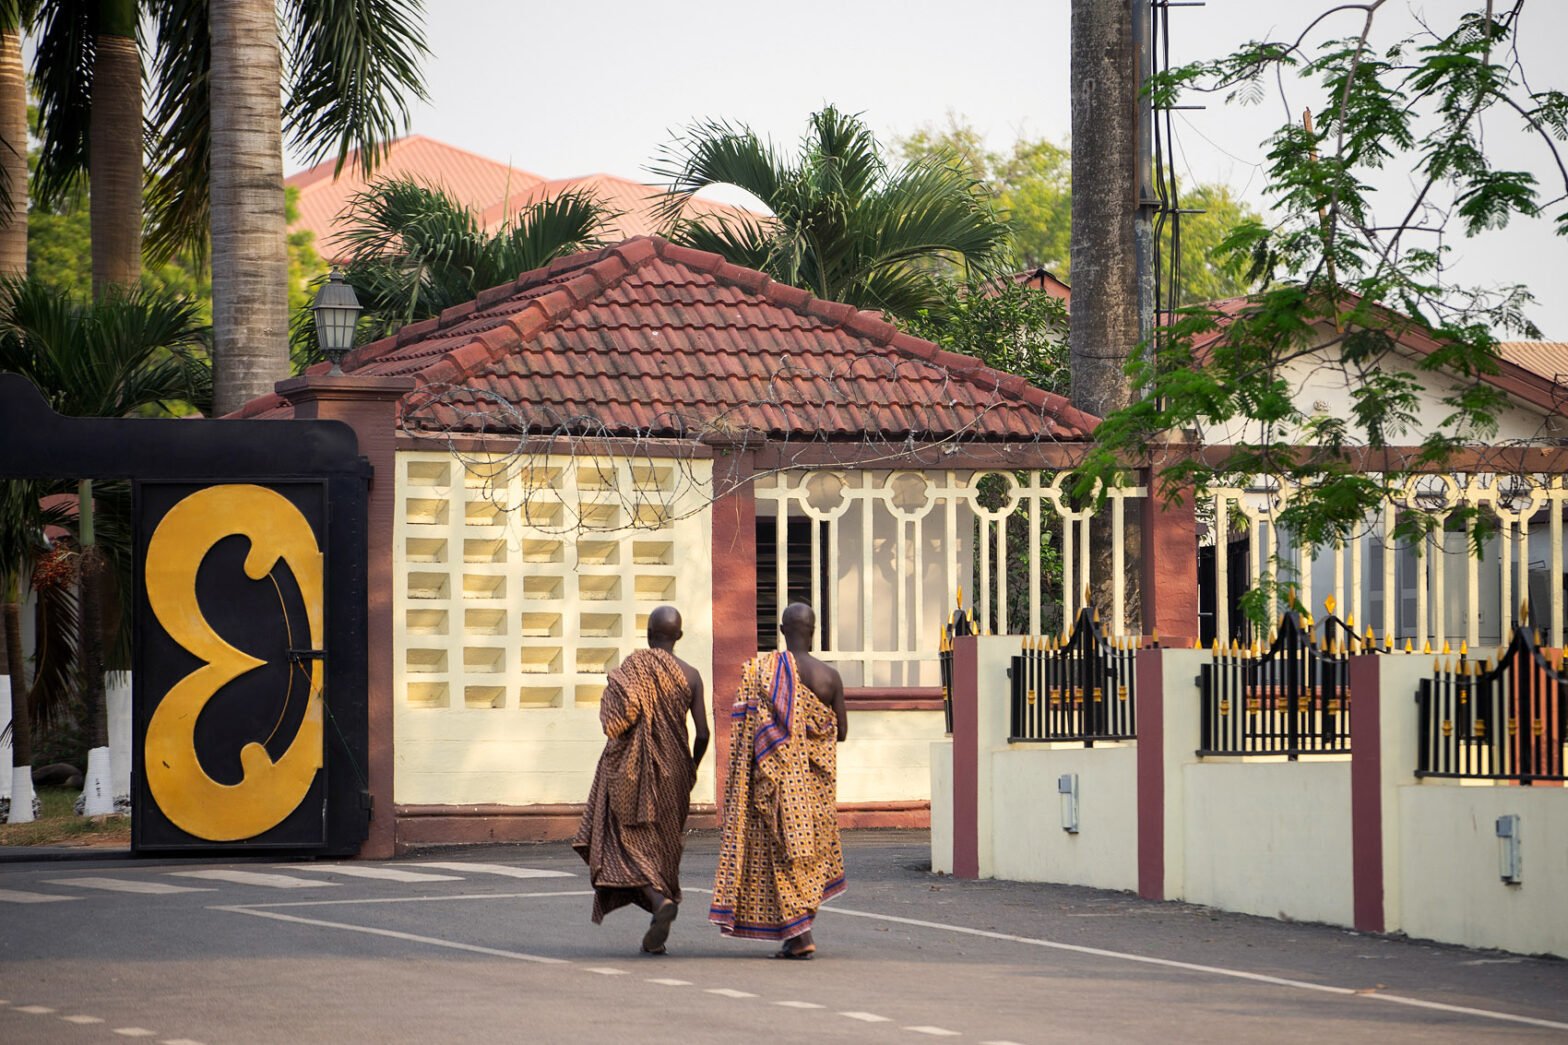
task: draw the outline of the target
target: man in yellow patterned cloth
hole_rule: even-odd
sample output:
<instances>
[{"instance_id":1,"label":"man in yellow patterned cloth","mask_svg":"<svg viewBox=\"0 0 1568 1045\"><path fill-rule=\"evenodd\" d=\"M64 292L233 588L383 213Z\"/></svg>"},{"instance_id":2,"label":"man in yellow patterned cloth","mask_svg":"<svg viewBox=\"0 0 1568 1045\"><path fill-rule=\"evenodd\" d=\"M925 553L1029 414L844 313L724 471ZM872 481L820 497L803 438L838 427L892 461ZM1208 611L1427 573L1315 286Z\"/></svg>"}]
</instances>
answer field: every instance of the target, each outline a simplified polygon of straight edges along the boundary
<instances>
[{"instance_id":1,"label":"man in yellow patterned cloth","mask_svg":"<svg viewBox=\"0 0 1568 1045\"><path fill-rule=\"evenodd\" d=\"M648 615L648 649L633 652L609 675L600 708L601 725L608 739L597 768L573 847L588 865L594 892L592 919L598 925L606 913L632 903L653 915L640 947L644 954L662 954L681 899L679 872L689 800L697 769L710 738L699 672L673 655L673 648L682 635L680 614L671 606L659 606ZM695 725L694 747L688 750L686 721L689 713Z\"/></svg>"},{"instance_id":2,"label":"man in yellow patterned cloth","mask_svg":"<svg viewBox=\"0 0 1568 1045\"><path fill-rule=\"evenodd\" d=\"M810 960L816 950L811 928L820 905L845 890L843 859L836 815L835 744L848 736L843 687L839 673L810 654L815 623L814 610L798 602L785 609L780 626L787 650L762 654L747 663L732 714L731 744L722 815L721 848L709 918L726 936L782 942L776 958Z\"/></svg>"}]
</instances>

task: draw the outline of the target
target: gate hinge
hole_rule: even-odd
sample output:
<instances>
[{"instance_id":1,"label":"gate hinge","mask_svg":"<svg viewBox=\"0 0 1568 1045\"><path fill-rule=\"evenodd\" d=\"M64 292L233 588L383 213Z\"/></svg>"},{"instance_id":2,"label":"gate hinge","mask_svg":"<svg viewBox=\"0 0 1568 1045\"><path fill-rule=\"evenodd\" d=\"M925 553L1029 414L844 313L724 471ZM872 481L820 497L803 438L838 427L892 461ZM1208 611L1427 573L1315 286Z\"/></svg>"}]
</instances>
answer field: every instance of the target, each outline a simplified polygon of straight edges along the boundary
<instances>
[{"instance_id":1,"label":"gate hinge","mask_svg":"<svg viewBox=\"0 0 1568 1045\"><path fill-rule=\"evenodd\" d=\"M289 648L287 651L289 658L294 661L317 660L325 660L327 655L325 649L301 649Z\"/></svg>"}]
</instances>

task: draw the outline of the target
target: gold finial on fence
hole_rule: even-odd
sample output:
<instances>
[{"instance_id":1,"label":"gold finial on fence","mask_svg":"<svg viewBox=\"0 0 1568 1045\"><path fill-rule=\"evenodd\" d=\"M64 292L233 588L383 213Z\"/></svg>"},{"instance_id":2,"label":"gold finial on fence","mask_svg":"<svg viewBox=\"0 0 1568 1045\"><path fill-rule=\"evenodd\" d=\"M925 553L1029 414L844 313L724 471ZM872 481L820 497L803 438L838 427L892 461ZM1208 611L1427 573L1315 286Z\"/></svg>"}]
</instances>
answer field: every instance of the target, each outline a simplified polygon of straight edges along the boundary
<instances>
[{"instance_id":1,"label":"gold finial on fence","mask_svg":"<svg viewBox=\"0 0 1568 1045\"><path fill-rule=\"evenodd\" d=\"M1430 639L1425 639L1422 652L1425 654L1432 654L1433 652L1431 645Z\"/></svg>"},{"instance_id":2,"label":"gold finial on fence","mask_svg":"<svg viewBox=\"0 0 1568 1045\"><path fill-rule=\"evenodd\" d=\"M1216 656L1220 654L1221 648L1219 639L1217 635L1213 641L1211 652Z\"/></svg>"},{"instance_id":3,"label":"gold finial on fence","mask_svg":"<svg viewBox=\"0 0 1568 1045\"><path fill-rule=\"evenodd\" d=\"M963 591L961 583L956 589L956 605L961 612L963 605Z\"/></svg>"},{"instance_id":4,"label":"gold finial on fence","mask_svg":"<svg viewBox=\"0 0 1568 1045\"><path fill-rule=\"evenodd\" d=\"M1347 626L1353 631L1354 631L1356 621L1354 612L1352 611L1346 615L1345 621Z\"/></svg>"},{"instance_id":5,"label":"gold finial on fence","mask_svg":"<svg viewBox=\"0 0 1568 1045\"><path fill-rule=\"evenodd\" d=\"M1461 657L1468 657L1468 644L1467 640L1462 640L1459 651Z\"/></svg>"},{"instance_id":6,"label":"gold finial on fence","mask_svg":"<svg viewBox=\"0 0 1568 1045\"><path fill-rule=\"evenodd\" d=\"M1251 646L1251 652L1254 657L1261 655L1261 641L1255 636L1252 641Z\"/></svg>"},{"instance_id":7,"label":"gold finial on fence","mask_svg":"<svg viewBox=\"0 0 1568 1045\"><path fill-rule=\"evenodd\" d=\"M1201 648L1200 640L1196 637L1192 640L1192 644L1191 648L1196 650Z\"/></svg>"},{"instance_id":8,"label":"gold finial on fence","mask_svg":"<svg viewBox=\"0 0 1568 1045\"><path fill-rule=\"evenodd\" d=\"M1440 674L1443 670L1440 658L1434 657L1433 670L1433 674Z\"/></svg>"},{"instance_id":9,"label":"gold finial on fence","mask_svg":"<svg viewBox=\"0 0 1568 1045\"><path fill-rule=\"evenodd\" d=\"M1442 653L1449 656L1452 652L1450 644L1445 638L1442 648Z\"/></svg>"},{"instance_id":10,"label":"gold finial on fence","mask_svg":"<svg viewBox=\"0 0 1568 1045\"><path fill-rule=\"evenodd\" d=\"M1083 601L1086 606L1090 604L1091 600L1092 588L1091 584L1085 583L1083 590Z\"/></svg>"},{"instance_id":11,"label":"gold finial on fence","mask_svg":"<svg viewBox=\"0 0 1568 1045\"><path fill-rule=\"evenodd\" d=\"M1528 597L1521 600L1519 611L1519 622L1522 624L1527 623L1529 619L1529 602Z\"/></svg>"},{"instance_id":12,"label":"gold finial on fence","mask_svg":"<svg viewBox=\"0 0 1568 1045\"><path fill-rule=\"evenodd\" d=\"M1385 632L1384 646L1386 650L1391 651L1394 649L1394 634L1392 630Z\"/></svg>"},{"instance_id":13,"label":"gold finial on fence","mask_svg":"<svg viewBox=\"0 0 1568 1045\"><path fill-rule=\"evenodd\" d=\"M1324 598L1323 602L1327 615L1332 616L1335 612L1337 601L1333 595L1329 594Z\"/></svg>"},{"instance_id":14,"label":"gold finial on fence","mask_svg":"<svg viewBox=\"0 0 1568 1045\"><path fill-rule=\"evenodd\" d=\"M1405 640L1404 651L1406 653L1413 653L1413 648L1412 641L1409 637ZM1426 651L1430 653L1430 650Z\"/></svg>"}]
</instances>

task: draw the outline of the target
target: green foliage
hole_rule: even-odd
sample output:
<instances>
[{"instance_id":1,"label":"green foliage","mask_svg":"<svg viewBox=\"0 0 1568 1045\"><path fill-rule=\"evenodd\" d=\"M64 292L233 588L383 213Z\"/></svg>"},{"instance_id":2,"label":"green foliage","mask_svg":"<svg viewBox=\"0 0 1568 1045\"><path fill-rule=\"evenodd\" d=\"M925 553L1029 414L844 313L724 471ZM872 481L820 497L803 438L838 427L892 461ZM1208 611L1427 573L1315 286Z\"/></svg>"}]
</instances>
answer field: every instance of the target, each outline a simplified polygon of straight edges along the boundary
<instances>
[{"instance_id":1,"label":"green foliage","mask_svg":"<svg viewBox=\"0 0 1568 1045\"><path fill-rule=\"evenodd\" d=\"M339 171L352 155L354 164L367 174L373 170L389 142L407 127L409 102L426 98L418 64L426 57L420 0L284 0L279 5L280 46L284 57L284 137L312 163L335 154ZM210 151L210 56L207 0L170 0L153 6L143 30L150 57L148 123L151 182L146 202L150 221L146 249L150 257L163 260L184 251L201 251L209 224L208 174Z\"/></svg>"},{"instance_id":2,"label":"green foliage","mask_svg":"<svg viewBox=\"0 0 1568 1045\"><path fill-rule=\"evenodd\" d=\"M1028 267L1043 267L1065 280L1070 280L1071 201L1071 158L1068 150L1045 139L1019 138L1007 152L988 151L980 134L964 119L950 115L944 127L927 126L897 141L898 152L907 162L936 160L950 164L984 185L1012 231L1017 260ZM1244 291L1246 282L1236 267L1215 251L1230 229L1257 216L1224 186L1200 184L1180 191L1181 207L1203 212L1181 215L1181 301L1198 302L1234 296ZM1164 229L1162 250L1171 251L1170 227Z\"/></svg>"},{"instance_id":3,"label":"green foliage","mask_svg":"<svg viewBox=\"0 0 1568 1045\"><path fill-rule=\"evenodd\" d=\"M998 280L964 284L944 280L939 286L943 297L936 308L924 309L902 324L907 331L956 353L972 356L997 369L1023 377L1039 388L1065 394L1068 387L1067 314L1062 300L1004 277Z\"/></svg>"},{"instance_id":4,"label":"green foliage","mask_svg":"<svg viewBox=\"0 0 1568 1045\"><path fill-rule=\"evenodd\" d=\"M1556 143L1564 138L1562 93L1528 88L1513 46L1522 2L1495 15L1465 14L1445 32L1426 28L1389 48L1369 44L1381 5L1345 5L1314 21L1308 31L1323 31L1334 12L1357 15L1359 35L1318 44L1266 42L1156 77L1151 93L1167 105L1185 88L1212 91L1255 102L1284 67L1318 85L1315 126L1287 122L1266 143L1273 212L1268 220L1242 221L1214 248L1245 266L1247 278L1265 288L1234 314L1191 308L1160 335L1156 359L1131 365L1142 398L1101 425L1092 459L1079 474L1080 493L1124 459L1140 459L1163 434L1219 426L1244 434L1221 458L1181 458L1160 471L1164 493L1271 477L1297 489L1279 516L1296 541L1316 546L1353 536L1415 469L1443 467L1456 449L1492 439L1506 398L1482 377L1496 371L1494 330L1540 337L1522 313L1532 296L1522 285L1483 292L1458 286L1445 273L1450 223L1470 236L1543 212L1542 195L1531 173L1498 168L1488 147L1509 121L1542 144L1565 183L1550 190L1560 206L1568 185ZM1350 417L1311 417L1295 399L1292 384L1308 366L1342 372L1351 396ZM1352 450L1359 444L1371 449L1415 444L1408 466L1373 474L1362 470ZM1392 207L1369 187L1375 171L1391 167L1410 170L1413 194ZM1437 343L1412 373L1395 348L1407 337ZM1416 409L1422 395L1438 395L1447 413L1435 428L1420 425ZM1412 510L1400 514L1400 536L1430 531L1436 518ZM1474 519L1478 552L1487 520L1456 510L1448 520ZM1568 232L1568 211L1555 219Z\"/></svg>"},{"instance_id":5,"label":"green foliage","mask_svg":"<svg viewBox=\"0 0 1568 1045\"><path fill-rule=\"evenodd\" d=\"M986 193L973 177L943 162L925 159L893 166L863 120L830 106L814 114L797 156L788 157L743 125L714 122L701 123L667 147L651 171L670 186L664 213L673 240L720 254L736 264L761 269L782 282L807 289L819 297L906 318L940 307L943 297L939 274L964 269L981 278L1000 274L1008 258L1008 231L995 215ZM683 217L687 202L702 189L718 184L740 187L760 199L774 216L760 221L709 216Z\"/></svg>"},{"instance_id":6,"label":"green foliage","mask_svg":"<svg viewBox=\"0 0 1568 1045\"><path fill-rule=\"evenodd\" d=\"M472 300L479 292L515 280L520 274L546 265L555 258L601 245L601 234L613 214L591 195L569 192L534 203L513 216L494 232L484 231L475 214L442 189L426 186L405 177L378 181L349 202L347 229L348 259L343 271L365 310L358 335L361 341L375 340L419 320L439 315L444 309ZM308 309L295 311L293 339L297 364L315 351L314 329Z\"/></svg>"}]
</instances>

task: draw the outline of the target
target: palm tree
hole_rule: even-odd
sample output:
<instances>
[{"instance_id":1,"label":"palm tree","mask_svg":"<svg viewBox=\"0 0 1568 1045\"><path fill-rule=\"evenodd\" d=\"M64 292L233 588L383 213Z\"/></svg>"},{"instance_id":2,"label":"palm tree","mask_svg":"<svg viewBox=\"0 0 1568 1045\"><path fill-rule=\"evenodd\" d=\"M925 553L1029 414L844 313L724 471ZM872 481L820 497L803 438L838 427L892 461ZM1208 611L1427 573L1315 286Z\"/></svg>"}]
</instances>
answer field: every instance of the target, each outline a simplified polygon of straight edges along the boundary
<instances>
[{"instance_id":1,"label":"palm tree","mask_svg":"<svg viewBox=\"0 0 1568 1045\"><path fill-rule=\"evenodd\" d=\"M98 303L81 304L35 281L0 279L0 371L13 371L31 379L56 411L70 416L123 417L152 408L203 397L204 367L191 351L202 343L204 333L194 304L145 289L111 288ZM104 706L102 616L107 598L109 562L99 544L93 483L84 479L78 484L77 527L80 550L80 620L79 663L93 747L107 747L107 723Z\"/></svg>"},{"instance_id":2,"label":"palm tree","mask_svg":"<svg viewBox=\"0 0 1568 1045\"><path fill-rule=\"evenodd\" d=\"M434 316L446 308L472 300L480 291L515 279L519 274L543 266L557 257L598 246L612 213L590 195L571 191L538 201L515 215L494 232L483 231L475 215L445 191L401 178L380 181L350 200L345 238L350 248L344 274L366 308L364 336L372 339L394 332L407 323Z\"/></svg>"},{"instance_id":3,"label":"palm tree","mask_svg":"<svg viewBox=\"0 0 1568 1045\"><path fill-rule=\"evenodd\" d=\"M202 235L211 229L214 320L215 410L224 414L271 390L288 369L288 326L284 291L287 273L281 150L285 133L311 164L335 152L340 170L350 156L367 173L373 170L387 143L408 125L408 101L425 97L417 65L425 54L419 0L226 0L166 0L151 9L153 90L151 95L152 169L157 173L147 199L152 221L147 246L156 260L183 248L201 249Z\"/></svg>"},{"instance_id":4,"label":"palm tree","mask_svg":"<svg viewBox=\"0 0 1568 1045\"><path fill-rule=\"evenodd\" d=\"M22 275L26 269L28 164L27 84L22 58L22 31L27 14L18 0L0 0L0 277Z\"/></svg>"},{"instance_id":5,"label":"palm tree","mask_svg":"<svg viewBox=\"0 0 1568 1045\"><path fill-rule=\"evenodd\" d=\"M673 240L722 255L734 263L761 269L783 282L808 289L817 296L910 319L923 309L940 309L942 301L937 272L956 263L980 277L999 274L1009 255L1010 231L992 209L985 190L972 176L937 157L891 167L864 121L830 107L813 114L798 157L788 159L746 127L717 122L699 124L670 146L650 170L669 184L670 195L664 207ZM772 210L772 219L754 220L722 216L682 217L686 205L697 192L716 184L743 188Z\"/></svg>"}]
</instances>

